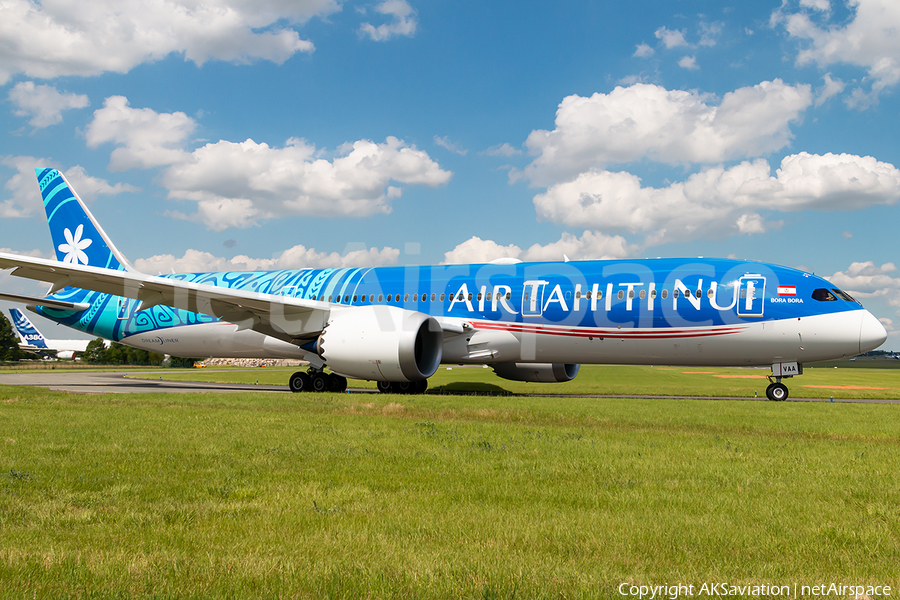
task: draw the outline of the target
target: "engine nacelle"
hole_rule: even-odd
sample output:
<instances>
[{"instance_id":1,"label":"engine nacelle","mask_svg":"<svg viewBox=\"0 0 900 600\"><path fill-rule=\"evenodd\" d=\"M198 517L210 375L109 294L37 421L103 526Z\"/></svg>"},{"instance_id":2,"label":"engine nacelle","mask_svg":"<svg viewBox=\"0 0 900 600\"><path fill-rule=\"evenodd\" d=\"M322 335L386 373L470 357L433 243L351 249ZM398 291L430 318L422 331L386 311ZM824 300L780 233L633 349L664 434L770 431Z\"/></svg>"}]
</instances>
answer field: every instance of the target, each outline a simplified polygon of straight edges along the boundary
<instances>
[{"instance_id":1,"label":"engine nacelle","mask_svg":"<svg viewBox=\"0 0 900 600\"><path fill-rule=\"evenodd\" d=\"M316 344L316 351L332 370L346 376L362 379L395 382L419 381L429 378L437 369L442 359L443 337L441 327L434 318L422 313L384 305L372 305L359 307L333 308L328 321Z\"/></svg>"},{"instance_id":2,"label":"engine nacelle","mask_svg":"<svg viewBox=\"0 0 900 600\"><path fill-rule=\"evenodd\" d=\"M515 381L556 383L570 381L576 377L580 368L580 364L546 363L524 363L502 362L491 365L497 375L502 378Z\"/></svg>"}]
</instances>

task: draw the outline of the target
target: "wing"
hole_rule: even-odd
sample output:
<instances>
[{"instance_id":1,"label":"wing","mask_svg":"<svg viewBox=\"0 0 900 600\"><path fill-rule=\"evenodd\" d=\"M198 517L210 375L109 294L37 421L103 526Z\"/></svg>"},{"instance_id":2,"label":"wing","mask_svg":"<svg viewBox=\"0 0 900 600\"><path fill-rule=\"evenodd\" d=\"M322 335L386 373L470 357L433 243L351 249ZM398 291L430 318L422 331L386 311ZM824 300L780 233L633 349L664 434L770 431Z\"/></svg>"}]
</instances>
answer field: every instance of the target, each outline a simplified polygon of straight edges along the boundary
<instances>
[{"instance_id":1,"label":"wing","mask_svg":"<svg viewBox=\"0 0 900 600\"><path fill-rule=\"evenodd\" d=\"M0 253L0 269L13 269L12 274L19 277L52 283L51 293L68 286L140 300L140 311L157 305L163 305L209 315L238 325L239 329L252 329L291 343L315 338L324 328L330 313L329 303L221 287L147 275L134 271L114 270L5 253ZM29 303L44 305L44 300L28 299ZM76 310L84 308L74 305L68 309ZM46 305L51 306L56 301L48 300Z\"/></svg>"}]
</instances>

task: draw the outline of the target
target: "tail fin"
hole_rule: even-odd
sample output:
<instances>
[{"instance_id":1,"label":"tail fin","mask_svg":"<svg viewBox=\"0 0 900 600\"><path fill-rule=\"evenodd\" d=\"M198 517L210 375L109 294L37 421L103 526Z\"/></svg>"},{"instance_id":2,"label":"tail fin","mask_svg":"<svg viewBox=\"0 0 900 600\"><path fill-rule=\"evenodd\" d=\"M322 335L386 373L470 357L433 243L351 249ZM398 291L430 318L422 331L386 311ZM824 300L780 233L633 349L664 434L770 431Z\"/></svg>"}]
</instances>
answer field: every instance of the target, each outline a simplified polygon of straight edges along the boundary
<instances>
[{"instance_id":1,"label":"tail fin","mask_svg":"<svg viewBox=\"0 0 900 600\"><path fill-rule=\"evenodd\" d=\"M36 348L47 349L48 347L44 337L24 314L19 310L15 308L10 308L10 313L12 317L13 324L19 336L25 344Z\"/></svg>"},{"instance_id":2,"label":"tail fin","mask_svg":"<svg viewBox=\"0 0 900 600\"><path fill-rule=\"evenodd\" d=\"M35 169L44 203L57 260L68 263L82 264L118 270L135 270L125 258L116 248L62 174L56 169L39 169Z\"/></svg>"}]
</instances>

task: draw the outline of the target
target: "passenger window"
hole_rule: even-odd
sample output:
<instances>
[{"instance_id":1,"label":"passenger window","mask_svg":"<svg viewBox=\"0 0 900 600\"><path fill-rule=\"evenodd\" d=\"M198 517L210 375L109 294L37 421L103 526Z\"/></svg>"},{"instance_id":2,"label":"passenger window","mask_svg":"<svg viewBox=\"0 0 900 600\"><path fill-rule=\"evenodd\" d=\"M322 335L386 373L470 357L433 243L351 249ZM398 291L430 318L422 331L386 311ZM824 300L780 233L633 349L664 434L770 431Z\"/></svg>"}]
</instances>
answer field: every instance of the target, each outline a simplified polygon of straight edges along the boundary
<instances>
[{"instance_id":1,"label":"passenger window","mask_svg":"<svg viewBox=\"0 0 900 600\"><path fill-rule=\"evenodd\" d=\"M418 301L418 295L417 293L413 295L413 301L416 302Z\"/></svg>"},{"instance_id":2,"label":"passenger window","mask_svg":"<svg viewBox=\"0 0 900 600\"><path fill-rule=\"evenodd\" d=\"M383 295L379 293L378 300L379 303L383 301Z\"/></svg>"},{"instance_id":3,"label":"passenger window","mask_svg":"<svg viewBox=\"0 0 900 600\"><path fill-rule=\"evenodd\" d=\"M645 290L641 290L639 296L641 300L645 299L646 295L646 291Z\"/></svg>"},{"instance_id":4,"label":"passenger window","mask_svg":"<svg viewBox=\"0 0 900 600\"><path fill-rule=\"evenodd\" d=\"M357 302L357 295L354 295L353 297L353 301L354 303Z\"/></svg>"},{"instance_id":5,"label":"passenger window","mask_svg":"<svg viewBox=\"0 0 900 600\"><path fill-rule=\"evenodd\" d=\"M473 294L470 292L468 295L468 300L471 301L473 297Z\"/></svg>"},{"instance_id":6,"label":"passenger window","mask_svg":"<svg viewBox=\"0 0 900 600\"><path fill-rule=\"evenodd\" d=\"M443 292L440 297L440 300L443 302L445 299L445 295Z\"/></svg>"},{"instance_id":7,"label":"passenger window","mask_svg":"<svg viewBox=\"0 0 900 600\"><path fill-rule=\"evenodd\" d=\"M837 299L829 290L822 288L814 290L812 294L812 299L819 301L836 301Z\"/></svg>"},{"instance_id":8,"label":"passenger window","mask_svg":"<svg viewBox=\"0 0 900 600\"><path fill-rule=\"evenodd\" d=\"M712 288L710 288L707 293L707 296L710 298L714 297L713 296L713 292Z\"/></svg>"},{"instance_id":9,"label":"passenger window","mask_svg":"<svg viewBox=\"0 0 900 600\"><path fill-rule=\"evenodd\" d=\"M661 294L661 298L664 299L666 299L668 295L667 290L665 289L663 289Z\"/></svg>"},{"instance_id":10,"label":"passenger window","mask_svg":"<svg viewBox=\"0 0 900 600\"><path fill-rule=\"evenodd\" d=\"M630 290L628 295L629 299L633 299L635 297L635 293L634 290Z\"/></svg>"},{"instance_id":11,"label":"passenger window","mask_svg":"<svg viewBox=\"0 0 900 600\"><path fill-rule=\"evenodd\" d=\"M480 291L477 295L477 300L480 302L482 299L482 294Z\"/></svg>"},{"instance_id":12,"label":"passenger window","mask_svg":"<svg viewBox=\"0 0 900 600\"><path fill-rule=\"evenodd\" d=\"M657 292L655 289L651 291L650 296L651 299L655 299L657 296Z\"/></svg>"},{"instance_id":13,"label":"passenger window","mask_svg":"<svg viewBox=\"0 0 900 600\"><path fill-rule=\"evenodd\" d=\"M624 291L620 290L617 295L618 299L620 300L624 298Z\"/></svg>"},{"instance_id":14,"label":"passenger window","mask_svg":"<svg viewBox=\"0 0 900 600\"><path fill-rule=\"evenodd\" d=\"M603 291L602 290L598 290L597 295L597 300L602 299L603 295Z\"/></svg>"},{"instance_id":15,"label":"passenger window","mask_svg":"<svg viewBox=\"0 0 900 600\"><path fill-rule=\"evenodd\" d=\"M334 301L333 300L333 295L329 295L328 300L330 302Z\"/></svg>"},{"instance_id":16,"label":"passenger window","mask_svg":"<svg viewBox=\"0 0 900 600\"><path fill-rule=\"evenodd\" d=\"M580 290L575 293L575 298L577 299L581 299L581 292Z\"/></svg>"},{"instance_id":17,"label":"passenger window","mask_svg":"<svg viewBox=\"0 0 900 600\"><path fill-rule=\"evenodd\" d=\"M506 296L506 300L510 300L511 298L511 293L507 293Z\"/></svg>"},{"instance_id":18,"label":"passenger window","mask_svg":"<svg viewBox=\"0 0 900 600\"><path fill-rule=\"evenodd\" d=\"M434 293L433 292L431 296L431 300L433 303L436 299L436 294Z\"/></svg>"},{"instance_id":19,"label":"passenger window","mask_svg":"<svg viewBox=\"0 0 900 600\"><path fill-rule=\"evenodd\" d=\"M589 291L586 294L586 298L589 299L591 299L592 293L593 292Z\"/></svg>"},{"instance_id":20,"label":"passenger window","mask_svg":"<svg viewBox=\"0 0 900 600\"><path fill-rule=\"evenodd\" d=\"M404 297L404 302L408 302L409 300L409 294L405 294Z\"/></svg>"},{"instance_id":21,"label":"passenger window","mask_svg":"<svg viewBox=\"0 0 900 600\"><path fill-rule=\"evenodd\" d=\"M679 299L679 291L680 290L677 289L673 290L673 298L677 299L678 297Z\"/></svg>"}]
</instances>

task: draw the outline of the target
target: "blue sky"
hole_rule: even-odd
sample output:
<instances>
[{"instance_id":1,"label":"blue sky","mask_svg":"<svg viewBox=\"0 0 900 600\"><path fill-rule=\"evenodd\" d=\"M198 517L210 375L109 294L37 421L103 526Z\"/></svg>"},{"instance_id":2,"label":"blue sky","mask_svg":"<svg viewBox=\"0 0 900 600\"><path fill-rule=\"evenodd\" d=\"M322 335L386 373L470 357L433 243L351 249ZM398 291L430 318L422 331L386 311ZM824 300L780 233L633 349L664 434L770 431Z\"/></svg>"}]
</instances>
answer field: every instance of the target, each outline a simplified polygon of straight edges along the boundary
<instances>
[{"instance_id":1,"label":"blue sky","mask_svg":"<svg viewBox=\"0 0 900 600\"><path fill-rule=\"evenodd\" d=\"M751 2L464 2L401 0L376 1L100 0L88 2L12 0L0 7L0 224L0 247L14 252L50 255L51 245L32 168L49 165L62 169L119 247L136 266L149 272L225 269L485 261L507 255L527 260L664 256L734 256L807 268L856 293L892 333L886 348L900 348L900 272L896 270L900 188L898 133L900 66L900 5L890 0ZM35 284L0 275L3 290L36 293Z\"/></svg>"}]
</instances>

